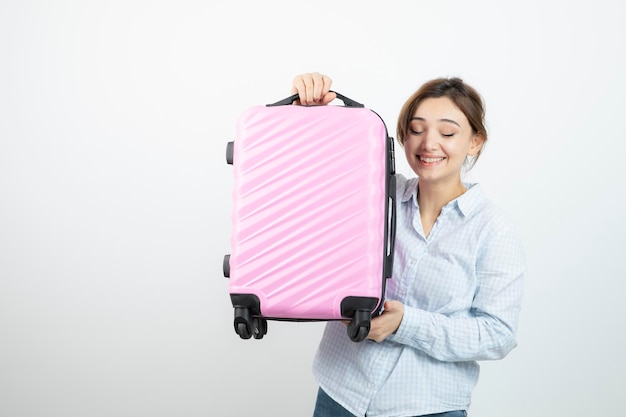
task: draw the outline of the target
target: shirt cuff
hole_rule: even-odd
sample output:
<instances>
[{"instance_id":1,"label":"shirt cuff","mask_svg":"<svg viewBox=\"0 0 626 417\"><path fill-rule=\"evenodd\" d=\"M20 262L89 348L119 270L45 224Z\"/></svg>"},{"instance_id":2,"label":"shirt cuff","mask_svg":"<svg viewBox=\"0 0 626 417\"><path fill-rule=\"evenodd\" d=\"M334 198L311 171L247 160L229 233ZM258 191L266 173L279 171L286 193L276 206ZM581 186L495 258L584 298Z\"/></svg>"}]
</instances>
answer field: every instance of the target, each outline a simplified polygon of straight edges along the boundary
<instances>
[{"instance_id":1,"label":"shirt cuff","mask_svg":"<svg viewBox=\"0 0 626 417\"><path fill-rule=\"evenodd\" d=\"M404 312L402 320L396 332L388 337L388 340L402 344L415 346L417 343L424 342L424 336L426 336L426 328L425 324L428 323L429 317L429 313L425 311L412 307L407 307L405 304L404 308Z\"/></svg>"}]
</instances>

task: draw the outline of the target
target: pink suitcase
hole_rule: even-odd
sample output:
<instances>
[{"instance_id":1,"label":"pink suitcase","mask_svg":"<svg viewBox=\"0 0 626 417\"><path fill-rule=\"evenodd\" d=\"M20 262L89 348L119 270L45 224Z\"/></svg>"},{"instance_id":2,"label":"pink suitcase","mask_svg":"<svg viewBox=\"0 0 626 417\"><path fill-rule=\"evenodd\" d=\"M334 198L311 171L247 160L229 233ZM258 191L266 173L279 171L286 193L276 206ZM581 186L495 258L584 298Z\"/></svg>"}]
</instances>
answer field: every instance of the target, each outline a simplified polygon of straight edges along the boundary
<instances>
[{"instance_id":1,"label":"pink suitcase","mask_svg":"<svg viewBox=\"0 0 626 417\"><path fill-rule=\"evenodd\" d=\"M263 337L267 331L267 320L313 321L348 320L347 333L352 341L361 342L369 332L371 318L382 312L386 279L391 277L395 228L395 169L393 141L379 115L355 101L338 94L344 105L310 106L290 105L298 98L297 94L272 104L252 107L242 113L237 122L236 139L227 145L226 157L234 172L231 253L224 258L224 276L229 277L229 291L234 310L234 330L243 339Z\"/></svg>"}]
</instances>

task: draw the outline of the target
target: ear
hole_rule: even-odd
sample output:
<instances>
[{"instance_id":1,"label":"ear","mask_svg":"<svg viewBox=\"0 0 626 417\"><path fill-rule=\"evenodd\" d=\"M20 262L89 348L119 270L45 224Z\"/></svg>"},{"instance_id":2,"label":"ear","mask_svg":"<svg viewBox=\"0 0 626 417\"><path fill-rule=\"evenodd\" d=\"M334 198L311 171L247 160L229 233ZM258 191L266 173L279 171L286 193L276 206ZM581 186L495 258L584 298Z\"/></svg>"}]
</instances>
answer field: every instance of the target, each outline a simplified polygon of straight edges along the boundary
<instances>
[{"instance_id":1,"label":"ear","mask_svg":"<svg viewBox=\"0 0 626 417\"><path fill-rule=\"evenodd\" d=\"M468 153L468 155L472 156L476 156L480 151L481 150L484 143L484 137L483 135L478 133L474 133L472 136L470 146Z\"/></svg>"}]
</instances>

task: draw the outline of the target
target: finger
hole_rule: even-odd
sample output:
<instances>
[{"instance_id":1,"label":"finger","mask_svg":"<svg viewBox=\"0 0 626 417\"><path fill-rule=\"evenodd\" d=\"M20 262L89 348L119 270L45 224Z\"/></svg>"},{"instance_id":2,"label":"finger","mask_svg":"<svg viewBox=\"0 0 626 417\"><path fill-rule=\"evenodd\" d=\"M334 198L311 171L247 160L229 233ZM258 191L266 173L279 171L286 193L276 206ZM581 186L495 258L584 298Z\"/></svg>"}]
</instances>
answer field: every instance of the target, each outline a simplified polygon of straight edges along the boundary
<instances>
[{"instance_id":1,"label":"finger","mask_svg":"<svg viewBox=\"0 0 626 417\"><path fill-rule=\"evenodd\" d=\"M322 80L324 84L324 86L323 91L324 95L330 91L332 86L332 79L326 75L322 75Z\"/></svg>"},{"instance_id":2,"label":"finger","mask_svg":"<svg viewBox=\"0 0 626 417\"><path fill-rule=\"evenodd\" d=\"M335 92L328 92L330 93L326 93L322 99L322 104L325 105L329 104L331 102L336 99L337 96Z\"/></svg>"},{"instance_id":3,"label":"finger","mask_svg":"<svg viewBox=\"0 0 626 417\"><path fill-rule=\"evenodd\" d=\"M332 79L326 75L320 74L321 91L320 98L320 102L325 105L333 101L336 97L336 93L330 93L331 88L332 84Z\"/></svg>"},{"instance_id":4,"label":"finger","mask_svg":"<svg viewBox=\"0 0 626 417\"><path fill-rule=\"evenodd\" d=\"M298 93L299 87L301 83L301 80L299 76L297 76L293 78L291 88L291 94L293 94Z\"/></svg>"},{"instance_id":5,"label":"finger","mask_svg":"<svg viewBox=\"0 0 626 417\"><path fill-rule=\"evenodd\" d=\"M317 103L321 102L322 98L328 91L325 87L324 81L324 76L318 72L313 72L311 76L313 83L313 101Z\"/></svg>"},{"instance_id":6,"label":"finger","mask_svg":"<svg viewBox=\"0 0 626 417\"><path fill-rule=\"evenodd\" d=\"M300 99L303 105L310 105L314 104L314 80L312 74L308 73L306 74L301 74L303 86L304 85L303 89L300 93Z\"/></svg>"},{"instance_id":7,"label":"finger","mask_svg":"<svg viewBox=\"0 0 626 417\"><path fill-rule=\"evenodd\" d=\"M292 95L297 93L299 95L299 99L294 101L294 104L305 104L303 103L302 102L302 97L305 97L305 93L306 87L302 75L298 75L293 79L292 84L291 93Z\"/></svg>"}]
</instances>

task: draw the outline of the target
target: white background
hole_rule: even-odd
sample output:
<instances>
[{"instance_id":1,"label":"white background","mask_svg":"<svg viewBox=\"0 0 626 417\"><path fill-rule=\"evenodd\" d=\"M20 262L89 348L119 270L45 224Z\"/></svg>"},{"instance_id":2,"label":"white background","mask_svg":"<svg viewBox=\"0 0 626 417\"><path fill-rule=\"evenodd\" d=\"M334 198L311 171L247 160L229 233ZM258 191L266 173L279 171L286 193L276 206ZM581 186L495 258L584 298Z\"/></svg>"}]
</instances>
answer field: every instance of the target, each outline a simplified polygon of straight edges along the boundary
<instances>
[{"instance_id":1,"label":"white background","mask_svg":"<svg viewBox=\"0 0 626 417\"><path fill-rule=\"evenodd\" d=\"M581 416L623 413L625 323L624 212L624 174L626 87L624 12L618 1L314 1L2 1L0 8L0 415L10 417L59 416L310 416L317 389L309 368L324 324L271 322L264 340L242 340L236 335L221 261L230 248L232 166L225 164L225 144L233 139L236 118L245 108L288 97L291 80L298 73L317 70L331 75L335 89L380 113L393 136L401 103L423 82L435 76L460 76L480 91L486 100L490 141L469 180L481 182L494 200L511 215L525 238L529 265L518 347L503 361L483 363L481 381L475 391L470 416ZM397 170L410 175L400 152Z\"/></svg>"}]
</instances>

